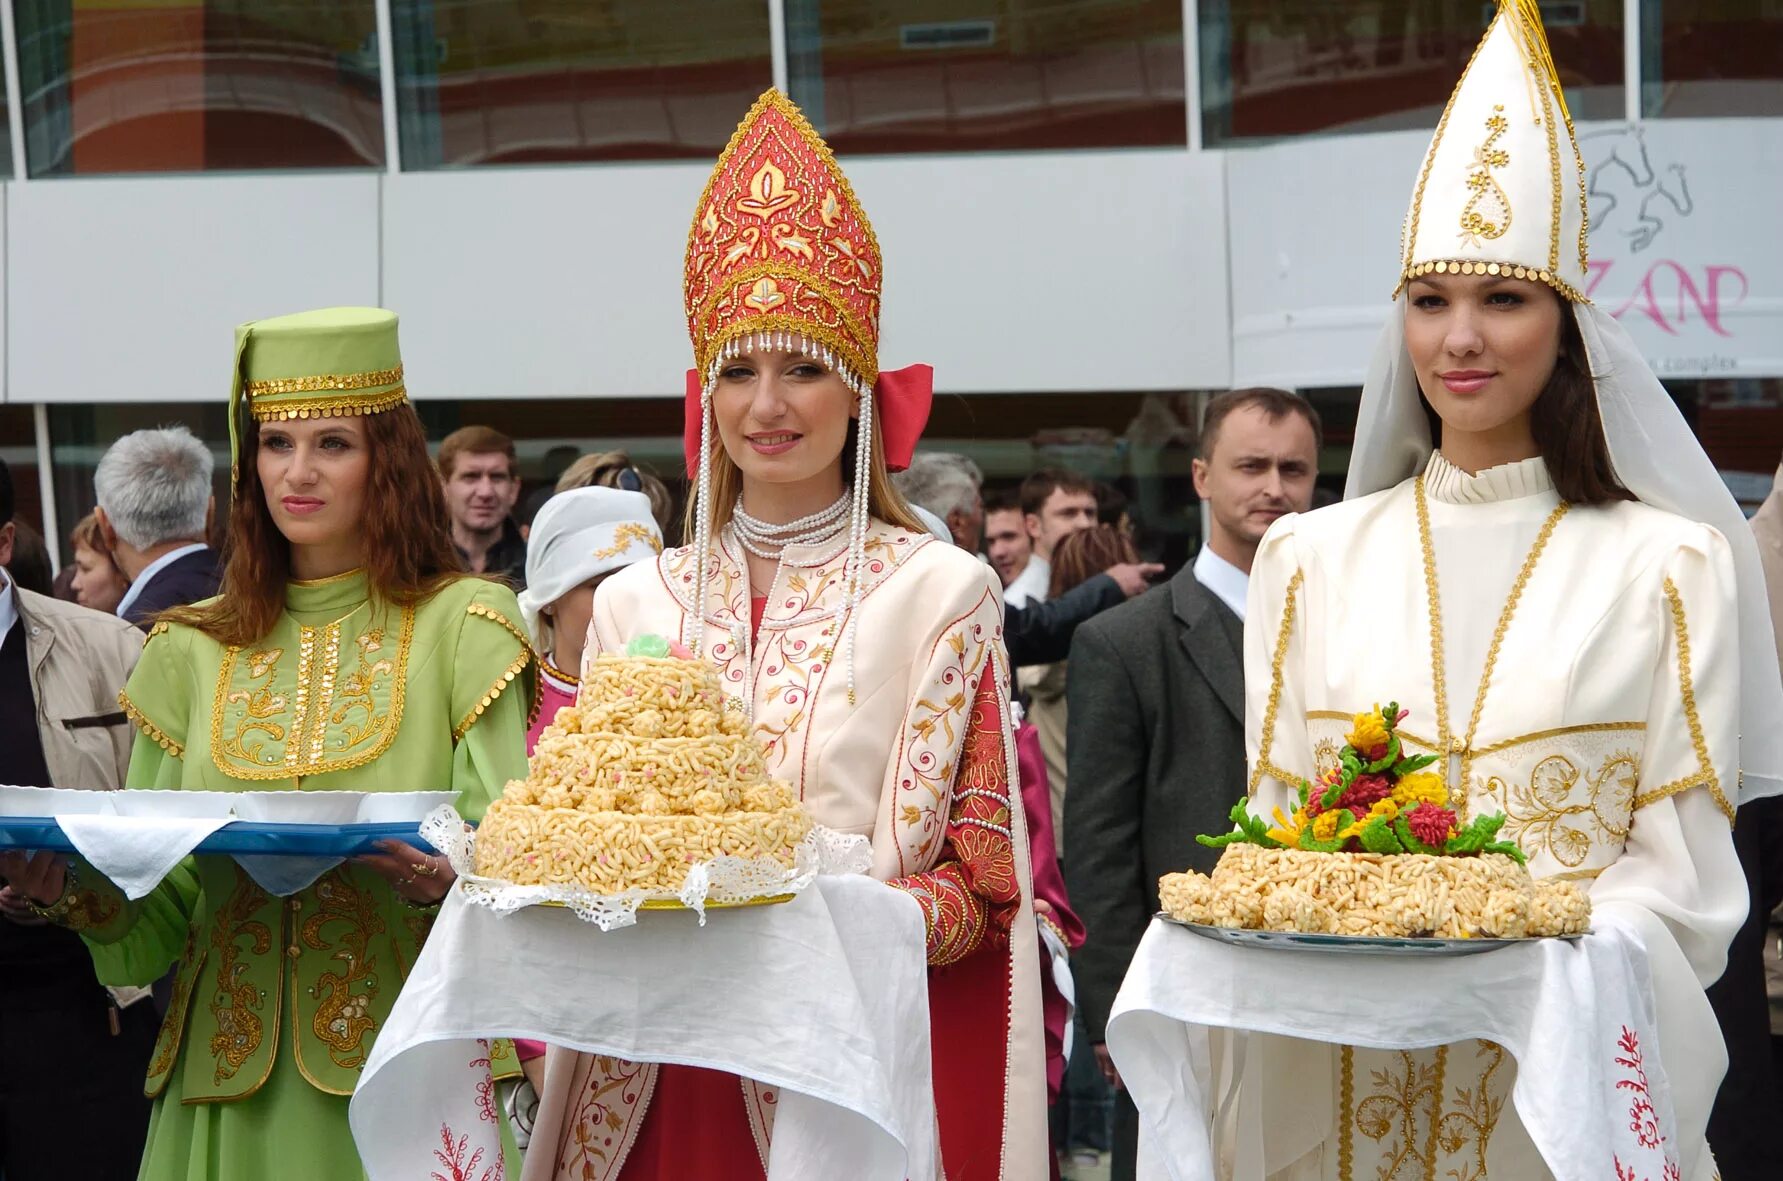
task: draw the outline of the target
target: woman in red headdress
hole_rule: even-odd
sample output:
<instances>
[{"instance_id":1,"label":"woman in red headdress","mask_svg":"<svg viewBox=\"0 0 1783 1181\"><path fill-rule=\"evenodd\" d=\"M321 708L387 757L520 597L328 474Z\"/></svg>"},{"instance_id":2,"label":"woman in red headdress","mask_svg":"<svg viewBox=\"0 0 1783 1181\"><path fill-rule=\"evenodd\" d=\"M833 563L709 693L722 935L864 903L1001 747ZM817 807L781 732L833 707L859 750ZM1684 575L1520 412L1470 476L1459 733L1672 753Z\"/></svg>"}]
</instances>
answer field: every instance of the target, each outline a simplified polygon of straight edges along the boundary
<instances>
[{"instance_id":1,"label":"woman in red headdress","mask_svg":"<svg viewBox=\"0 0 1783 1181\"><path fill-rule=\"evenodd\" d=\"M830 152L790 101L770 90L741 123L700 199L686 257L686 307L697 367L688 377L688 460L697 477L686 545L615 575L597 591L589 650L612 652L640 633L672 635L714 663L762 743L770 774L793 785L817 822L870 839L874 875L912 896L925 915L934 1073L942 1156L949 1181L1023 1181L1048 1174L1037 946L1024 819L1010 801L1015 780L999 588L990 568L926 533L886 476L906 464L929 411L930 372L923 366L883 374L876 363L881 275L877 240ZM763 1176L774 1116L774 1095L751 1081L703 1070L552 1051L526 1176L589 1180Z\"/></svg>"}]
</instances>

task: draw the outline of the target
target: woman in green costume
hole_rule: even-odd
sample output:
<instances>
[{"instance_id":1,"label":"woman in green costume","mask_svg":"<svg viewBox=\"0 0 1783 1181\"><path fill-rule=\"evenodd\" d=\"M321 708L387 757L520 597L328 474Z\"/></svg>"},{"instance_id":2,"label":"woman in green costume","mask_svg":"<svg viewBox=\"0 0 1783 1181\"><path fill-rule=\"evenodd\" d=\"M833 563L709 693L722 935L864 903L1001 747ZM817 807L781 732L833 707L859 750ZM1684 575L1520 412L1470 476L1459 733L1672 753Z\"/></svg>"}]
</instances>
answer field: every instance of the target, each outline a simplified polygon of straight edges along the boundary
<instances>
[{"instance_id":1,"label":"woman in green costume","mask_svg":"<svg viewBox=\"0 0 1783 1181\"><path fill-rule=\"evenodd\" d=\"M394 315L377 309L329 309L248 324L239 330L231 418L237 454L222 595L157 622L120 702L139 728L128 787L197 790L457 790L459 811L476 821L509 778L522 777L535 674L514 594L501 584L461 574L420 424L405 396ZM79 860L9 854L0 870L41 904L41 913L84 934L104 983L147 985L178 964L172 1003L152 1059L146 1090L156 1099L142 1171L145 1181L267 1181L363 1177L348 1124L348 1097L453 876L445 860L390 841L385 852L338 865L293 895L273 897L227 856L194 856L137 903Z\"/></svg>"}]
</instances>

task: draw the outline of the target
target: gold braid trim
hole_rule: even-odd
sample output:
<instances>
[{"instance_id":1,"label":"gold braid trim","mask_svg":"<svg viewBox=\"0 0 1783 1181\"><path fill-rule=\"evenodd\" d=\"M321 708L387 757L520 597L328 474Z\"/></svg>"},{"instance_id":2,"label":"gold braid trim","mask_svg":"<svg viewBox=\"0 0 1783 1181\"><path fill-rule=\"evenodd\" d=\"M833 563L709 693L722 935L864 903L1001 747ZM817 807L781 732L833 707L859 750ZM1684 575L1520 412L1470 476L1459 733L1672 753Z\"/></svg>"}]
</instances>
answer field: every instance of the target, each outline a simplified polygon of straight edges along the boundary
<instances>
[{"instance_id":1,"label":"gold braid trim","mask_svg":"<svg viewBox=\"0 0 1783 1181\"><path fill-rule=\"evenodd\" d=\"M501 612L479 603L471 603L466 609L469 616L492 620L509 632L520 644L519 654L481 697L478 703L452 730L452 743L457 744L477 721L534 659L530 642L521 630Z\"/></svg>"},{"instance_id":2,"label":"gold braid trim","mask_svg":"<svg viewBox=\"0 0 1783 1181\"><path fill-rule=\"evenodd\" d=\"M348 374L316 375L291 378L249 381L244 384L244 390L249 397L305 392L364 389L395 384L403 381L403 367L399 365L394 368Z\"/></svg>"},{"instance_id":3,"label":"gold braid trim","mask_svg":"<svg viewBox=\"0 0 1783 1181\"><path fill-rule=\"evenodd\" d=\"M125 691L120 691L117 698L119 704L127 716L139 729L142 733L174 758L183 758L185 748L153 723L143 713L130 699ZM156 624L157 629L164 628L166 624Z\"/></svg>"},{"instance_id":4,"label":"gold braid trim","mask_svg":"<svg viewBox=\"0 0 1783 1181\"><path fill-rule=\"evenodd\" d=\"M1274 729L1278 713L1283 681L1285 661L1296 615L1295 598L1303 582L1303 571L1297 568L1287 587L1282 615L1272 659L1272 680L1263 721L1258 757L1246 792L1252 798L1266 775L1277 779L1290 788L1303 777L1293 775L1274 765L1270 759Z\"/></svg>"},{"instance_id":5,"label":"gold braid trim","mask_svg":"<svg viewBox=\"0 0 1783 1181\"><path fill-rule=\"evenodd\" d=\"M1338 1137L1338 1167L1340 1181L1351 1181L1353 1171L1354 1071L1354 1047L1347 1044L1340 1048L1341 1071L1340 1076L1340 1125Z\"/></svg>"},{"instance_id":6,"label":"gold braid trim","mask_svg":"<svg viewBox=\"0 0 1783 1181\"><path fill-rule=\"evenodd\" d=\"M1676 644L1680 694L1692 743L1699 765L1697 773L1636 798L1635 808L1697 785L1706 786L1731 824L1735 816L1735 809L1723 792L1709 754L1696 704L1690 661L1690 646L1684 605L1675 583L1669 577L1664 580L1664 589L1673 623Z\"/></svg>"}]
</instances>

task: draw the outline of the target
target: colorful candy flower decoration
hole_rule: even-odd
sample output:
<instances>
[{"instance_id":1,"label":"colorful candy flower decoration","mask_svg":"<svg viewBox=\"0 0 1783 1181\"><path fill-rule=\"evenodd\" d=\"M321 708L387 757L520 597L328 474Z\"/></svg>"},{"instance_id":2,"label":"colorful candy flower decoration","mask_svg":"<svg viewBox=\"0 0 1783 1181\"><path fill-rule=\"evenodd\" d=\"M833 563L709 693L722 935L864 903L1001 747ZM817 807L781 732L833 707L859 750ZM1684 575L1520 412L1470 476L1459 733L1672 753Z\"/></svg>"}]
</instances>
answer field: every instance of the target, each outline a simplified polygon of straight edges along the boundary
<instances>
[{"instance_id":1,"label":"colorful candy flower decoration","mask_svg":"<svg viewBox=\"0 0 1783 1181\"><path fill-rule=\"evenodd\" d=\"M1465 856L1498 852L1525 864L1525 855L1515 843L1497 837L1507 818L1501 813L1477 817L1463 826L1451 806L1443 778L1425 768L1438 760L1434 755L1405 755L1396 729L1407 714L1395 703L1356 715L1335 769L1325 774L1316 785L1301 781L1298 806L1291 817L1274 808L1273 824L1250 813L1247 801L1240 800L1230 813L1237 829L1217 836L1199 835L1198 842L1217 849L1235 843L1321 852L1352 852Z\"/></svg>"}]
</instances>

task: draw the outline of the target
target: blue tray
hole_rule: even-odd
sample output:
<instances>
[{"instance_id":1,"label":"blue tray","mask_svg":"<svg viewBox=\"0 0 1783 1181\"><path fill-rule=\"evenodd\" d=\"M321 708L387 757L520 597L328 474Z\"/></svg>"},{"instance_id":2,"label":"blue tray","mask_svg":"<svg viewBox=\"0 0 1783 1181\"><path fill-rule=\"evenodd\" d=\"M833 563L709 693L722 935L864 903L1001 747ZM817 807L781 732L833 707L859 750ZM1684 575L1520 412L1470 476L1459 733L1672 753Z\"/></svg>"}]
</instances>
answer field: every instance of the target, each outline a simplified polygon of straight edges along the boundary
<instances>
[{"instance_id":1,"label":"blue tray","mask_svg":"<svg viewBox=\"0 0 1783 1181\"><path fill-rule=\"evenodd\" d=\"M377 851L375 841L393 838L429 852L433 847L420 837L418 822L351 824L342 825L233 821L211 834L194 849L197 853L264 856L343 857ZM0 817L0 848L21 848L67 852L77 851L53 818L25 817Z\"/></svg>"}]
</instances>

